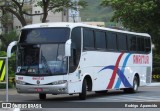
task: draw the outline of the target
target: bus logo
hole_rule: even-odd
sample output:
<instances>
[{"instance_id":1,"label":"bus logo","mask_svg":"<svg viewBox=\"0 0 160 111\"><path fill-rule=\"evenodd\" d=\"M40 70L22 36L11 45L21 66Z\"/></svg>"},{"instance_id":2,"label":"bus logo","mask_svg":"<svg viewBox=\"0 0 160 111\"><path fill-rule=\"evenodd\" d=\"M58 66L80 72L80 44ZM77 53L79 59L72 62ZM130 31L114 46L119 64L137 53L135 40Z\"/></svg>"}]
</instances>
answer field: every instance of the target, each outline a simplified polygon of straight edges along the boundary
<instances>
[{"instance_id":1,"label":"bus logo","mask_svg":"<svg viewBox=\"0 0 160 111\"><path fill-rule=\"evenodd\" d=\"M41 81L37 80L37 84L40 84L40 82Z\"/></svg>"}]
</instances>

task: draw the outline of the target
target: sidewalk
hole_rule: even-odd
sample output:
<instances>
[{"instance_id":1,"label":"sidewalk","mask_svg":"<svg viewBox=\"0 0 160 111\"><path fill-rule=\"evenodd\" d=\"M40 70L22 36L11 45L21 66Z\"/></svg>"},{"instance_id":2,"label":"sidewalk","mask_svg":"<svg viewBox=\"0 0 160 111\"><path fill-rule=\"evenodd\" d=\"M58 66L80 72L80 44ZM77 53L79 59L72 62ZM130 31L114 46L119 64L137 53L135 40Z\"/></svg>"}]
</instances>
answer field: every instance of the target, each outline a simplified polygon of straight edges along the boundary
<instances>
[{"instance_id":1,"label":"sidewalk","mask_svg":"<svg viewBox=\"0 0 160 111\"><path fill-rule=\"evenodd\" d=\"M12 109L4 108L0 108L0 111L20 111L20 108L13 108L15 109L11 108Z\"/></svg>"},{"instance_id":2,"label":"sidewalk","mask_svg":"<svg viewBox=\"0 0 160 111\"><path fill-rule=\"evenodd\" d=\"M146 85L149 86L160 86L160 82L153 82L153 83Z\"/></svg>"}]
</instances>

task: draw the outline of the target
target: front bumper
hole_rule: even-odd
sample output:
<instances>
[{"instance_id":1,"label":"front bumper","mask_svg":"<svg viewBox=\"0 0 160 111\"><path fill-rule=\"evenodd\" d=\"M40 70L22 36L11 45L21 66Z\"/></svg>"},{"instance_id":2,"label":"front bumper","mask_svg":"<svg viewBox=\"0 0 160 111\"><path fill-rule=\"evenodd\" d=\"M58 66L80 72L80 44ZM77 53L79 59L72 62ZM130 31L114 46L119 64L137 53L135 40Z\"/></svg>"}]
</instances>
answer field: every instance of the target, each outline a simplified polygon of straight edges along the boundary
<instances>
[{"instance_id":1,"label":"front bumper","mask_svg":"<svg viewBox=\"0 0 160 111\"><path fill-rule=\"evenodd\" d=\"M63 83L65 84L53 85L26 85L16 84L16 88L18 93L38 93L53 94L67 94L68 92L68 87L67 83Z\"/></svg>"}]
</instances>

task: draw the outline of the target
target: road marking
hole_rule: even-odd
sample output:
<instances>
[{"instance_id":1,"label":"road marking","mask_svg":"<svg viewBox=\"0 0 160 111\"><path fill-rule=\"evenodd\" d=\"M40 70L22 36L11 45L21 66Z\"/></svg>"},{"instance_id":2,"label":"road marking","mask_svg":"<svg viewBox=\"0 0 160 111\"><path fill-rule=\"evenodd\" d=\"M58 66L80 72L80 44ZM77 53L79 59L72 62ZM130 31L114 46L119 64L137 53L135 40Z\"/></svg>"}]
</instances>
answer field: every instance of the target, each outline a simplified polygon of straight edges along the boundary
<instances>
[{"instance_id":1,"label":"road marking","mask_svg":"<svg viewBox=\"0 0 160 111\"><path fill-rule=\"evenodd\" d=\"M135 96L137 95L133 96L123 95L122 96L118 96L114 97L116 96L112 97L108 97L104 98L105 97L101 98L98 99L110 100L117 101L117 100L126 101L132 101L143 102L148 101L146 102L153 101L151 102L155 101L155 102L160 100L160 97L153 96L149 97L143 96Z\"/></svg>"}]
</instances>

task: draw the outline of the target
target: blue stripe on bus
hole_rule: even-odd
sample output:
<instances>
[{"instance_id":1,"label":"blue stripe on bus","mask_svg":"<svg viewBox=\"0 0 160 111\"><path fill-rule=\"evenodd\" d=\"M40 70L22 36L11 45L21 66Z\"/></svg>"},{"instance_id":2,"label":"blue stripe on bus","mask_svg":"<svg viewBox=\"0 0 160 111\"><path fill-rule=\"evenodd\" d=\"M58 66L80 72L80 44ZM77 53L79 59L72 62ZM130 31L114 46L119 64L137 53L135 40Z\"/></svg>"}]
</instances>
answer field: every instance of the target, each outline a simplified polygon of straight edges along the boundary
<instances>
[{"instance_id":1,"label":"blue stripe on bus","mask_svg":"<svg viewBox=\"0 0 160 111\"><path fill-rule=\"evenodd\" d=\"M123 65L121 69L122 73L123 74L124 74L126 65L130 56L132 55L130 54L128 54L123 63ZM115 86L115 88L119 88L121 83L121 81L123 78L122 79L119 77Z\"/></svg>"},{"instance_id":2,"label":"blue stripe on bus","mask_svg":"<svg viewBox=\"0 0 160 111\"><path fill-rule=\"evenodd\" d=\"M118 68L117 73L120 78L121 79L123 84L124 84L125 87L131 87L131 85L121 70ZM115 66L111 65L106 67L105 67L100 71L107 69L115 70L114 69Z\"/></svg>"}]
</instances>

